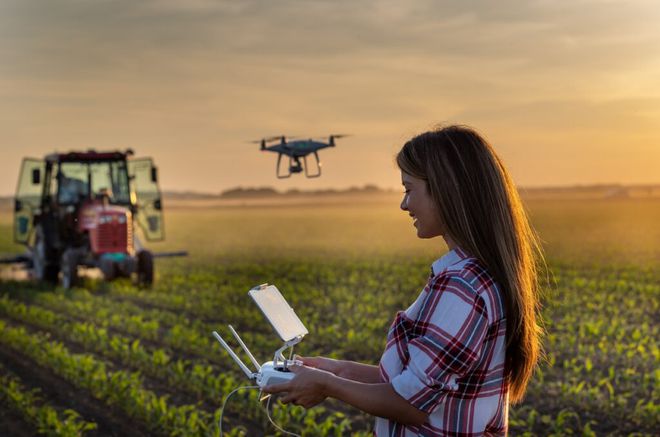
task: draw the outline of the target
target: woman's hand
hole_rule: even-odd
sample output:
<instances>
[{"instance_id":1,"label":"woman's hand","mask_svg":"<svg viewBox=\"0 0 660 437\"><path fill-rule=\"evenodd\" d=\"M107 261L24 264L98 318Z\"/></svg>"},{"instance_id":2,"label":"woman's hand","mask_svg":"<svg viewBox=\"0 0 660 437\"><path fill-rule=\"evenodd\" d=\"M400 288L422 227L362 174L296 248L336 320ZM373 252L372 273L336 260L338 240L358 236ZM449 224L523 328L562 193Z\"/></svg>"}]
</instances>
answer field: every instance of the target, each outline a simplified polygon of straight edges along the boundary
<instances>
[{"instance_id":1,"label":"woman's hand","mask_svg":"<svg viewBox=\"0 0 660 437\"><path fill-rule=\"evenodd\" d=\"M327 371L316 368L304 366L293 365L288 367L296 376L291 380L285 383L270 385L263 388L263 392L272 394L281 393L285 393L281 399L281 403L291 403L302 406L305 408L310 408L320 403L327 397L326 388L334 376L333 374Z\"/></svg>"},{"instance_id":2,"label":"woman's hand","mask_svg":"<svg viewBox=\"0 0 660 437\"><path fill-rule=\"evenodd\" d=\"M342 365L342 361L337 360L330 358L320 356L314 357L303 357L296 355L295 359L300 361L306 366L315 368L327 371L336 375L341 376Z\"/></svg>"},{"instance_id":3,"label":"woman's hand","mask_svg":"<svg viewBox=\"0 0 660 437\"><path fill-rule=\"evenodd\" d=\"M339 377L356 381L367 383L377 383L384 382L381 377L379 367L374 365L366 364L350 361L340 360L324 357L301 357L296 354L295 358L307 366L327 371Z\"/></svg>"}]
</instances>

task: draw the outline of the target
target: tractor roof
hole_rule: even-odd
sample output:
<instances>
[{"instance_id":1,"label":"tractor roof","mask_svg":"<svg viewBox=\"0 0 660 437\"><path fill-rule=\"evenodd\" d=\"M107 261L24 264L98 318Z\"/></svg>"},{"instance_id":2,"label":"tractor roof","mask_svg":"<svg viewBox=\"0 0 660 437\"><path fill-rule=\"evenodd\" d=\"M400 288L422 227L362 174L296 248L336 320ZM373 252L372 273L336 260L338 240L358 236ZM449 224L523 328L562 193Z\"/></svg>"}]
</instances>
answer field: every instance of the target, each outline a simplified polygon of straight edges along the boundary
<instances>
[{"instance_id":1,"label":"tractor roof","mask_svg":"<svg viewBox=\"0 0 660 437\"><path fill-rule=\"evenodd\" d=\"M87 151L74 151L63 153L54 153L46 156L46 161L55 163L56 162L75 162L98 161L113 161L126 160L126 158L134 154L130 148L125 151L110 151L98 152L91 149Z\"/></svg>"}]
</instances>

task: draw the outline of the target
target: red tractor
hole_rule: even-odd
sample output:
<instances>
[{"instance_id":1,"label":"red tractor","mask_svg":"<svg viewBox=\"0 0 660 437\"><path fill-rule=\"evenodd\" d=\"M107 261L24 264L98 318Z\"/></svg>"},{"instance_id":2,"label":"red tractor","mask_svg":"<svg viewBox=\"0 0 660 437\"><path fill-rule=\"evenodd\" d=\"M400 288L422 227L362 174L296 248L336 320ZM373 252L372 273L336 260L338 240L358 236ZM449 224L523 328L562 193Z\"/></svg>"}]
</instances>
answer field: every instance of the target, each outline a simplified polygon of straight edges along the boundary
<instances>
[{"instance_id":1,"label":"red tractor","mask_svg":"<svg viewBox=\"0 0 660 437\"><path fill-rule=\"evenodd\" d=\"M163 240L162 205L157 180L157 170L150 158L133 159L131 150L124 151L98 152L91 150L86 152L57 153L48 155L44 160L23 159L15 200L14 238L16 242L26 245L30 254L33 276L42 281L56 283L61 272L63 287L70 288L78 282L78 266L100 268L106 281L135 274L138 284L149 287L154 277L154 254L140 246L135 230L137 224L148 241Z\"/></svg>"}]
</instances>

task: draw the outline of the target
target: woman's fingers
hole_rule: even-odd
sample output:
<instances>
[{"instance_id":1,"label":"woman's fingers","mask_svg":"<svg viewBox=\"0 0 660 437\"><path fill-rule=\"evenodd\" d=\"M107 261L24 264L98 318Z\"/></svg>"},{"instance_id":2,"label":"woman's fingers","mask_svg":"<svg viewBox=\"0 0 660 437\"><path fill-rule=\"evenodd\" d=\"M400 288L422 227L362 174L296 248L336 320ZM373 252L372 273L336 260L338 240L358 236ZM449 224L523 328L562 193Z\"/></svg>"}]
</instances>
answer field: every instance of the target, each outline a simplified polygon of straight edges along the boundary
<instances>
[{"instance_id":1,"label":"woman's fingers","mask_svg":"<svg viewBox=\"0 0 660 437\"><path fill-rule=\"evenodd\" d=\"M318 367L318 366L320 359L317 357L308 357L296 356L296 359L300 361L305 365L312 367Z\"/></svg>"},{"instance_id":2,"label":"woman's fingers","mask_svg":"<svg viewBox=\"0 0 660 437\"><path fill-rule=\"evenodd\" d=\"M289 402L294 402L296 398L292 395L290 394L286 394L280 398L280 402L286 404L291 403Z\"/></svg>"},{"instance_id":3,"label":"woman's fingers","mask_svg":"<svg viewBox=\"0 0 660 437\"><path fill-rule=\"evenodd\" d=\"M334 373L336 372L336 361L325 357L298 357L299 360L306 366L328 371Z\"/></svg>"},{"instance_id":4,"label":"woman's fingers","mask_svg":"<svg viewBox=\"0 0 660 437\"><path fill-rule=\"evenodd\" d=\"M289 394L281 396L280 401L281 403L286 404L293 403L291 404L302 406L306 409L312 408L320 402L313 399L307 400L303 397L299 397Z\"/></svg>"},{"instance_id":5,"label":"woman's fingers","mask_svg":"<svg viewBox=\"0 0 660 437\"><path fill-rule=\"evenodd\" d=\"M275 384L269 385L262 388L262 392L273 394L278 393L285 392L289 391L290 387L290 382L284 382L286 383Z\"/></svg>"}]
</instances>

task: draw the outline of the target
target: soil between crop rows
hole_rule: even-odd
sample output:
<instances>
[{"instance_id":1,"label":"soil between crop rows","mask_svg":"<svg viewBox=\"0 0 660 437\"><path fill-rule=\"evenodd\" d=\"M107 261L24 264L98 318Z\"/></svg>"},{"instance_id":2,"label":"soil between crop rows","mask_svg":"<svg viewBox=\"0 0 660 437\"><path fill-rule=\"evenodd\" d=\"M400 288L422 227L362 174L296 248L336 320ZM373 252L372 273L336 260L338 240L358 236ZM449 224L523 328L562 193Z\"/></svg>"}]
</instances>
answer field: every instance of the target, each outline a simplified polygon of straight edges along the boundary
<instances>
[{"instance_id":1,"label":"soil between crop rows","mask_svg":"<svg viewBox=\"0 0 660 437\"><path fill-rule=\"evenodd\" d=\"M21 437L29 437L36 434L36 430L31 425L27 423L19 416L12 411L9 406L1 402L0 403L0 435L4 436Z\"/></svg>"},{"instance_id":2,"label":"soil between crop rows","mask_svg":"<svg viewBox=\"0 0 660 437\"><path fill-rule=\"evenodd\" d=\"M6 368L21 378L22 383L29 389L40 388L40 397L58 408L76 410L85 420L94 422L98 425L97 429L89 432L89 436L149 436L144 425L130 419L123 413L93 397L85 389L79 389L69 382L38 365L20 353L4 346L0 345L0 358ZM16 435L12 433L2 435Z\"/></svg>"}]
</instances>

